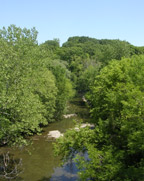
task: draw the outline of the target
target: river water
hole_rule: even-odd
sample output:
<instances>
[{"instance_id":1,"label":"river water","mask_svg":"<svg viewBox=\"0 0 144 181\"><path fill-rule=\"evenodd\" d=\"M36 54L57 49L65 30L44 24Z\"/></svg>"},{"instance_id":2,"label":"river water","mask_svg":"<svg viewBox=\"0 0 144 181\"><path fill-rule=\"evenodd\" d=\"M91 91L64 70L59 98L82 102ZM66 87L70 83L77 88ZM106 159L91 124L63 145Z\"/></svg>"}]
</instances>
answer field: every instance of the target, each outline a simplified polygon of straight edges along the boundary
<instances>
[{"instance_id":1,"label":"river water","mask_svg":"<svg viewBox=\"0 0 144 181\"><path fill-rule=\"evenodd\" d=\"M4 174L3 165L5 165L7 175L6 176L10 178L16 175L17 175L17 177L13 179L3 179L0 176L0 180L4 180L27 181L73 181L78 180L77 169L76 164L71 161L68 162L64 165L60 167L61 166L59 166L61 162L60 157L56 157L54 156L53 147L52 142L53 144L53 140L47 139L47 135L50 131L54 130L58 130L62 133L63 133L68 129L74 127L74 123L73 120L80 121L78 120L88 121L88 111L85 105L80 98L74 98L69 105L67 114L71 113L70 114L74 113L78 115L75 117L65 119L49 124L48 127L44 128L42 135L38 136L39 135L32 136L33 144L27 147L22 148L20 149L5 147L0 148L0 175Z\"/></svg>"}]
</instances>

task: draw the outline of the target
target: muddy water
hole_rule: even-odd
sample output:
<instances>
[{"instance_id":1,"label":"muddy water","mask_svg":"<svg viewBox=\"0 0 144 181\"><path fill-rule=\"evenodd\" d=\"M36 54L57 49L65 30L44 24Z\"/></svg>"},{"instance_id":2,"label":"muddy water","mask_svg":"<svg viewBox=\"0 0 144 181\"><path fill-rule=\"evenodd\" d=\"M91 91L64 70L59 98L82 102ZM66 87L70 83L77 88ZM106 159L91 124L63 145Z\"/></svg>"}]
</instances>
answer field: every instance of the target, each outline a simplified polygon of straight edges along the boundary
<instances>
[{"instance_id":1,"label":"muddy water","mask_svg":"<svg viewBox=\"0 0 144 181\"><path fill-rule=\"evenodd\" d=\"M0 148L0 176L3 171L3 169L2 165L4 156L5 158L5 164L7 164L7 168L6 172L10 174L5 175L8 177L6 178L11 177L17 175L17 176L14 180L21 181L19 180L26 181L62 181L68 181L66 180L74 181L78 179L77 172L76 164L70 161L64 165L60 167L59 165L61 162L59 157L55 157L53 151L52 140L47 139L47 135L50 131L54 130L58 130L62 133L63 133L68 129L74 127L74 123L73 120L74 120L78 121L82 119L87 122L88 116L88 111L86 107L80 98L75 98L69 105L67 114L71 113L70 114L74 113L78 115L77 116L59 121L54 123L49 124L49 126L45 128L43 133L39 136L36 135L32 137L33 143L32 145L21 149L14 149L7 147ZM0 178L0 180L4 180L1 177Z\"/></svg>"}]
</instances>

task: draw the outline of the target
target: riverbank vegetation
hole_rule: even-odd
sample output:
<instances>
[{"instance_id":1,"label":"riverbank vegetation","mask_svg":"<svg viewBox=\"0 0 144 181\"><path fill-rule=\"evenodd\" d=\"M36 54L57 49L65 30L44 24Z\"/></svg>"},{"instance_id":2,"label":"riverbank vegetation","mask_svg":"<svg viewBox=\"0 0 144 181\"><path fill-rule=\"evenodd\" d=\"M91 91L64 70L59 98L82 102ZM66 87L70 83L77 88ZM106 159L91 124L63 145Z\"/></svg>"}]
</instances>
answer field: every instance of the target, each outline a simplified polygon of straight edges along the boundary
<instances>
[{"instance_id":1,"label":"riverbank vegetation","mask_svg":"<svg viewBox=\"0 0 144 181\"><path fill-rule=\"evenodd\" d=\"M95 125L95 129L84 128L80 128L79 131L71 130L67 131L64 137L59 139L55 145L56 153L61 155L66 160L70 158L76 157L80 171L80 177L84 180L88 179L101 181L110 180L137 180L139 181L144 179L144 120L144 107L143 103L144 95L143 82L144 58L144 47L136 47L125 41L115 40L99 40L94 38L84 37L72 37L60 47L58 39L50 40L38 45L37 38L37 32L35 28L30 30L26 28L22 29L12 25L7 29L3 28L0 32L0 144L26 144L26 140L27 136L40 132L43 126L49 123L60 119L65 112L67 103L75 94L75 92L85 95L91 116L91 122ZM79 156L78 152L85 153L83 157Z\"/></svg>"},{"instance_id":2,"label":"riverbank vegetation","mask_svg":"<svg viewBox=\"0 0 144 181\"><path fill-rule=\"evenodd\" d=\"M13 25L5 29L0 30L0 121L0 143L1 145L9 143L20 144L26 143L25 138L29 135L40 132L42 125L46 125L51 122L61 117L65 109L68 99L73 96L74 93L70 79L70 72L67 68L65 62L57 60L53 60L53 58L47 57L45 54L45 48L41 52L41 46L38 46L36 38L37 36L37 31L34 29L29 30L24 28L25 29L18 28Z\"/></svg>"},{"instance_id":3,"label":"riverbank vegetation","mask_svg":"<svg viewBox=\"0 0 144 181\"><path fill-rule=\"evenodd\" d=\"M95 125L95 129L91 130L87 129L82 129L78 132L73 130L67 132L64 138L61 138L55 146L56 152L62 155L66 159L73 157L80 152L88 153L88 158L84 156L77 156L77 160L80 170L81 178L85 180L88 178L95 180L143 180L144 176L144 145L143 141L144 135L144 106L143 101L144 97L143 86L143 79L144 57L143 55L141 56L134 56L130 58L124 58L120 61L114 60L101 70L99 75L96 76L94 83L91 87L87 95L87 98L90 103L90 110L92 118L92 121Z\"/></svg>"}]
</instances>

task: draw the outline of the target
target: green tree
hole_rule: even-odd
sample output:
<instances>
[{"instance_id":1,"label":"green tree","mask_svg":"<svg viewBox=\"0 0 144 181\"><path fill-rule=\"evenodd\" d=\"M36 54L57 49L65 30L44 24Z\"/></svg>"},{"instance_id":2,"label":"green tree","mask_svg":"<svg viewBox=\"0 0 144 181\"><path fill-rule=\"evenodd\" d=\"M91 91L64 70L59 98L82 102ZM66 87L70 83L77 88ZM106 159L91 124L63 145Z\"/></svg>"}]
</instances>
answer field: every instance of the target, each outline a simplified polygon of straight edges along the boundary
<instances>
[{"instance_id":1,"label":"green tree","mask_svg":"<svg viewBox=\"0 0 144 181\"><path fill-rule=\"evenodd\" d=\"M11 25L8 29L4 28L0 31L0 144L12 144L10 143L19 144L26 144L26 137L33 134L41 131L41 126L46 125L50 122L54 121L54 117L60 118L64 111L68 100L73 94L72 85L70 79L70 73L67 69L65 64L59 61L53 60L49 60L50 57L49 52L42 56L41 49L37 44L36 38L37 32L34 28L30 30L26 29L27 28L22 29L15 26L16 25ZM47 60L43 58L48 57Z\"/></svg>"},{"instance_id":2,"label":"green tree","mask_svg":"<svg viewBox=\"0 0 144 181\"><path fill-rule=\"evenodd\" d=\"M141 181L144 177L144 145L143 141L144 133L144 107L143 100L144 94L143 89L144 81L143 83L144 56L134 56L131 58L124 58L120 61L114 60L109 63L109 65L102 69L99 75L97 75L89 93L88 97L91 107L91 113L93 122L95 125L95 130L84 129L80 129L80 131L71 130L66 133L66 137L60 139L55 146L57 154L61 154L65 158L74 157L76 153L81 151L88 154L88 156L81 156L77 155L76 159L78 163L80 171L80 177L84 180L88 179L101 181L110 180L129 180L134 181L136 180Z\"/></svg>"},{"instance_id":3,"label":"green tree","mask_svg":"<svg viewBox=\"0 0 144 181\"><path fill-rule=\"evenodd\" d=\"M55 84L55 79L51 72L47 69L43 67L39 67L37 68L33 62L21 60L0 60L1 67L0 68L0 100L1 104L0 108L1 116L1 124L0 135L1 143L16 142L22 141L22 140L26 135L30 135L37 132L41 132L40 125L45 125L52 121L55 111L56 98L57 92L57 88Z\"/></svg>"},{"instance_id":4,"label":"green tree","mask_svg":"<svg viewBox=\"0 0 144 181\"><path fill-rule=\"evenodd\" d=\"M74 96L75 92L73 88L73 86L70 80L71 74L66 67L66 63L62 61L58 60L52 60L52 61L48 59L44 59L42 62L46 65L47 69L48 69L52 72L55 77L56 81L57 92L56 101L56 111L55 118L60 118L63 114L65 111L68 100Z\"/></svg>"},{"instance_id":5,"label":"green tree","mask_svg":"<svg viewBox=\"0 0 144 181\"><path fill-rule=\"evenodd\" d=\"M30 57L32 49L36 46L37 46L37 35L38 33L36 29L34 28L30 29L17 27L15 25L11 25L6 29L4 26L0 31L0 39L3 40L8 43L9 47L13 49L13 52L18 55L20 59L24 59Z\"/></svg>"}]
</instances>

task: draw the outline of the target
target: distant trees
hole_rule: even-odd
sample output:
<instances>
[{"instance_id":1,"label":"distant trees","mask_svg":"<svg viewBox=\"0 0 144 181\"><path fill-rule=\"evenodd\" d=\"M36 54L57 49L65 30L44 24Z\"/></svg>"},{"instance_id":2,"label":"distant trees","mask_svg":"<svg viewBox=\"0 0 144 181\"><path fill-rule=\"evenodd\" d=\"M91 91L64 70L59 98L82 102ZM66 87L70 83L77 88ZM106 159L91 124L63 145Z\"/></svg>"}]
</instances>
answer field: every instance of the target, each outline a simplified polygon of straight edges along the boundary
<instances>
[{"instance_id":1,"label":"distant trees","mask_svg":"<svg viewBox=\"0 0 144 181\"><path fill-rule=\"evenodd\" d=\"M133 54L132 46L127 42L126 41L114 40L108 40L106 39L102 40L98 40L93 38L85 37L70 37L67 42L63 44L63 48L67 49L67 50L75 47L75 49L81 49L82 52L81 53L79 56L84 58L86 54L88 54L90 59L95 59L96 61L100 61L105 64L106 62L104 61L114 59L120 60L122 56L123 57L128 57ZM75 55L77 54L76 52Z\"/></svg>"},{"instance_id":2,"label":"distant trees","mask_svg":"<svg viewBox=\"0 0 144 181\"><path fill-rule=\"evenodd\" d=\"M96 69L98 68L99 69L99 64L101 68L107 65L110 60L115 59L119 60L123 57L130 57L135 54L139 55L140 54L144 54L144 50L143 47L137 47L133 46L127 42L126 41L114 40L108 40L106 39L100 40L93 38L86 37L82 36L82 37L77 36L75 37L70 37L67 42L64 43L61 48L57 51L57 55L59 55L59 58L68 62L69 68L69 69L72 73L72 79L76 84L77 90L81 92L79 84L80 86L81 82L84 86L85 82L82 83L82 79L84 81L83 77L85 71L88 72L87 67L89 70L89 66L94 65L94 66L98 65ZM85 91L86 88L82 89Z\"/></svg>"},{"instance_id":3,"label":"distant trees","mask_svg":"<svg viewBox=\"0 0 144 181\"><path fill-rule=\"evenodd\" d=\"M59 39L52 39L54 40L49 40L45 41L42 45L41 43L41 46L45 46L48 50L49 49L53 50L60 47L59 43Z\"/></svg>"}]
</instances>

